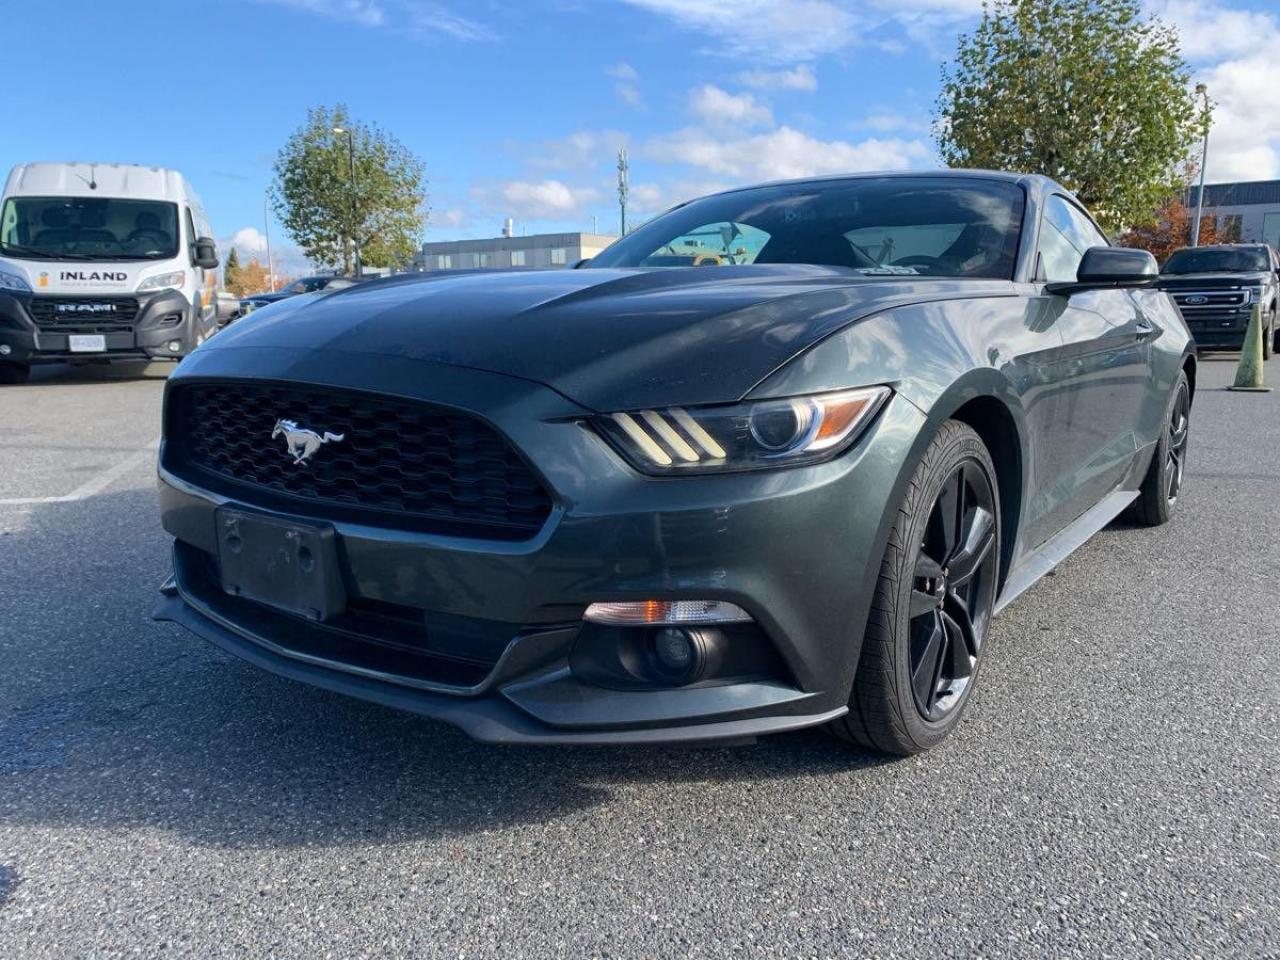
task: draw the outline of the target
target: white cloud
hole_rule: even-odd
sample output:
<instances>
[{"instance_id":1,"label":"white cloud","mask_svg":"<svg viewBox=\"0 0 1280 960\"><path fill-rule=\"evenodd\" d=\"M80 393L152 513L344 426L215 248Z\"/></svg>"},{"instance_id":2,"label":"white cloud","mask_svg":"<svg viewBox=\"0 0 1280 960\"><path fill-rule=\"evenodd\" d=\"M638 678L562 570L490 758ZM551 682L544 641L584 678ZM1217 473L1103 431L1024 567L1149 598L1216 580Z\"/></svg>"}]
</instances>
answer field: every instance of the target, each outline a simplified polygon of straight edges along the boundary
<instances>
[{"instance_id":1,"label":"white cloud","mask_svg":"<svg viewBox=\"0 0 1280 960\"><path fill-rule=\"evenodd\" d=\"M260 257L265 255L267 246L264 234L255 227L244 227L236 231L229 241L224 241L223 248L234 246L242 254Z\"/></svg>"},{"instance_id":2,"label":"white cloud","mask_svg":"<svg viewBox=\"0 0 1280 960\"><path fill-rule=\"evenodd\" d=\"M563 219L580 216L587 205L599 199L600 192L592 187L574 187L554 178L538 181L511 180L499 184L495 190L480 189L475 192L476 197L491 204L498 204L504 214L524 219Z\"/></svg>"},{"instance_id":3,"label":"white cloud","mask_svg":"<svg viewBox=\"0 0 1280 960\"><path fill-rule=\"evenodd\" d=\"M247 226L239 229L231 236L219 240L220 257L224 262L233 247L237 250L240 261L245 263L252 258L266 264L267 243L265 235L257 227ZM312 265L297 245L286 238L272 234L271 257L278 275L296 275L312 271Z\"/></svg>"},{"instance_id":4,"label":"white cloud","mask_svg":"<svg viewBox=\"0 0 1280 960\"><path fill-rule=\"evenodd\" d=\"M927 117L916 115L909 115L886 109L876 109L857 125L881 133L909 133L920 134L927 133L931 127L931 121Z\"/></svg>"},{"instance_id":5,"label":"white cloud","mask_svg":"<svg viewBox=\"0 0 1280 960\"><path fill-rule=\"evenodd\" d=\"M738 80L746 86L764 90L784 90L815 91L818 86L817 78L812 68L806 64L800 64L792 69L744 71L738 74Z\"/></svg>"},{"instance_id":6,"label":"white cloud","mask_svg":"<svg viewBox=\"0 0 1280 960\"><path fill-rule=\"evenodd\" d=\"M443 36L465 41L494 40L494 34L484 25L455 13L445 5L431 0L258 0L262 2L295 9L312 15L369 28L377 28L418 38L429 38Z\"/></svg>"},{"instance_id":7,"label":"white cloud","mask_svg":"<svg viewBox=\"0 0 1280 960\"><path fill-rule=\"evenodd\" d=\"M613 166L619 148L628 144L629 138L625 132L612 129L597 130L579 130L561 138L546 141L531 153L525 144L517 147L533 167L548 170L567 170L582 173L596 169L603 165Z\"/></svg>"},{"instance_id":8,"label":"white cloud","mask_svg":"<svg viewBox=\"0 0 1280 960\"><path fill-rule=\"evenodd\" d=\"M645 154L655 161L686 164L719 175L746 181L782 179L832 173L911 168L936 163L932 148L921 139L871 138L855 143L819 140L784 124L770 132L735 138L719 137L699 128L687 128L650 140L645 147Z\"/></svg>"},{"instance_id":9,"label":"white cloud","mask_svg":"<svg viewBox=\"0 0 1280 960\"><path fill-rule=\"evenodd\" d=\"M643 107L643 98L639 88L640 77L638 72L631 64L624 62L620 62L606 69L606 73L615 80L615 91L621 100L629 106L636 108Z\"/></svg>"},{"instance_id":10,"label":"white cloud","mask_svg":"<svg viewBox=\"0 0 1280 960\"><path fill-rule=\"evenodd\" d=\"M622 0L627 3L667 17L687 28L707 33L718 41L723 52L735 55L749 55L776 62L791 62L809 60L844 48L855 40L858 20L844 5L830 0Z\"/></svg>"},{"instance_id":11,"label":"white cloud","mask_svg":"<svg viewBox=\"0 0 1280 960\"><path fill-rule=\"evenodd\" d=\"M432 213L429 225L438 225L455 229L465 226L469 220L467 212L460 208L452 208Z\"/></svg>"},{"instance_id":12,"label":"white cloud","mask_svg":"<svg viewBox=\"0 0 1280 960\"><path fill-rule=\"evenodd\" d=\"M705 84L694 92L691 102L692 112L710 125L738 128L745 128L773 125L773 115L768 107L758 102L752 94L747 93L735 95L711 84Z\"/></svg>"},{"instance_id":13,"label":"white cloud","mask_svg":"<svg viewBox=\"0 0 1280 960\"><path fill-rule=\"evenodd\" d=\"M1178 27L1183 51L1193 63L1194 81L1204 82L1215 107L1210 135L1206 180L1213 182L1266 179L1280 176L1280 111L1275 107L1280 84L1280 61L1274 52L1280 49L1280 21L1275 14L1236 9L1216 3L1194 3L1187 0L1150 0L1149 10Z\"/></svg>"}]
</instances>

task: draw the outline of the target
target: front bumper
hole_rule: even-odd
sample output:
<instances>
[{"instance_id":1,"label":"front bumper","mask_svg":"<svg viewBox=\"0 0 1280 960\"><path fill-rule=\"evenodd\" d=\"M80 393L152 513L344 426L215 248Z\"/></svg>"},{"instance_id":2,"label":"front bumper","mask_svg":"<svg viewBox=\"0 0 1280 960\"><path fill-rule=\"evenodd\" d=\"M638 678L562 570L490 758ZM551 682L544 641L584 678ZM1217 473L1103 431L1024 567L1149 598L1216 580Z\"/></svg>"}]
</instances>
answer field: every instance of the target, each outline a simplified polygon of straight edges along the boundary
<instances>
[{"instance_id":1,"label":"front bumper","mask_svg":"<svg viewBox=\"0 0 1280 960\"><path fill-rule=\"evenodd\" d=\"M332 387L378 382L381 390L428 401L461 403L500 428L542 475L557 504L535 538L512 543L403 531L343 522L332 522L348 594L369 609L410 610L421 617L422 644L448 647L444 657L466 656L469 641L494 653L481 665L435 674L388 669L389 658L368 658L321 626L221 592L216 577L199 573L218 556L215 512L221 507L256 508L196 486L169 471L161 454L160 499L164 526L176 539L175 573L155 616L178 623L233 654L280 675L453 723L478 739L502 742L588 743L736 739L825 723L845 712L887 530L890 503L896 504L924 417L903 398L893 398L854 448L829 463L783 471L669 479L641 478L577 419L584 412L547 388L497 375L437 366L425 377L421 363L383 357L370 362L348 355L340 368L301 357L290 378L317 382L307 369L319 363ZM574 651L583 636L582 611L593 601L650 599L724 599L750 612L777 668L770 673L663 688L628 688L574 672ZM280 358L213 347L193 355L176 376L216 375L232 355L240 373L279 366ZM366 380L365 363L376 362L377 381Z\"/></svg>"},{"instance_id":2,"label":"front bumper","mask_svg":"<svg viewBox=\"0 0 1280 960\"><path fill-rule=\"evenodd\" d=\"M191 304L180 291L169 289L150 294L128 295L138 300L138 311L122 329L103 333L105 350L92 352L74 352L69 349L69 335L74 332L97 333L96 316L75 317L84 324L63 323L53 327L37 322L31 303L41 298L41 294L14 294L0 291L0 343L9 348L0 359L22 365L64 362L106 362L179 360L196 347L197 324ZM99 300L118 299L104 295ZM175 340L180 349L170 349ZM91 295L80 299L93 300Z\"/></svg>"}]
</instances>

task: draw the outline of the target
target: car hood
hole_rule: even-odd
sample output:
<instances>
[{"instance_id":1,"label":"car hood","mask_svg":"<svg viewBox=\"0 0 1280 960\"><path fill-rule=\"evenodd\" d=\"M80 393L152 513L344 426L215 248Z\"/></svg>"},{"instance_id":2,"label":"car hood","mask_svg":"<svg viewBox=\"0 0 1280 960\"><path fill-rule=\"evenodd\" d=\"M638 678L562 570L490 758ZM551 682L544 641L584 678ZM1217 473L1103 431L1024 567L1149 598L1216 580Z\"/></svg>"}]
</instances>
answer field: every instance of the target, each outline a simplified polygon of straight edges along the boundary
<instances>
[{"instance_id":1,"label":"car hood","mask_svg":"<svg viewBox=\"0 0 1280 960\"><path fill-rule=\"evenodd\" d=\"M1255 286L1264 285L1269 282L1270 274L1265 272L1205 272L1189 274L1164 274L1159 277L1158 286L1163 289L1187 289L1195 287L1206 287Z\"/></svg>"},{"instance_id":2,"label":"car hood","mask_svg":"<svg viewBox=\"0 0 1280 960\"><path fill-rule=\"evenodd\" d=\"M932 300L1016 295L1012 282L904 277L865 277L846 269L796 265L650 270L593 269L474 274L385 281L347 289L306 302L285 301L239 322L207 345L208 350L260 348L385 355L494 372L545 384L580 404L596 410L631 409L656 404L695 404L737 400L774 370L818 340L864 316L892 307Z\"/></svg>"}]
</instances>

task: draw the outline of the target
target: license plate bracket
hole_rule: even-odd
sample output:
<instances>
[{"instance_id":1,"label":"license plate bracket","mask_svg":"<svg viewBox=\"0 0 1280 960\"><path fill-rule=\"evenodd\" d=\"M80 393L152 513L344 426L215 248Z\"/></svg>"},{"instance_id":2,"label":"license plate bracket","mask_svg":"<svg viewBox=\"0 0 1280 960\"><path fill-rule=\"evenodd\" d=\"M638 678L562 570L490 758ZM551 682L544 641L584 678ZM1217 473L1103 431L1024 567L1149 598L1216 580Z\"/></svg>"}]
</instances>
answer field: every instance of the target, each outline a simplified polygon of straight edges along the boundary
<instances>
[{"instance_id":1,"label":"license plate bracket","mask_svg":"<svg viewBox=\"0 0 1280 960\"><path fill-rule=\"evenodd\" d=\"M346 593L339 568L335 533L332 527L222 507L215 514L222 587L227 593L259 602L288 613L316 621L328 620L340 614L346 607Z\"/></svg>"},{"instance_id":2,"label":"license plate bracket","mask_svg":"<svg viewBox=\"0 0 1280 960\"><path fill-rule=\"evenodd\" d=\"M106 352L105 334L70 334L68 338L68 350L73 353L96 352Z\"/></svg>"}]
</instances>

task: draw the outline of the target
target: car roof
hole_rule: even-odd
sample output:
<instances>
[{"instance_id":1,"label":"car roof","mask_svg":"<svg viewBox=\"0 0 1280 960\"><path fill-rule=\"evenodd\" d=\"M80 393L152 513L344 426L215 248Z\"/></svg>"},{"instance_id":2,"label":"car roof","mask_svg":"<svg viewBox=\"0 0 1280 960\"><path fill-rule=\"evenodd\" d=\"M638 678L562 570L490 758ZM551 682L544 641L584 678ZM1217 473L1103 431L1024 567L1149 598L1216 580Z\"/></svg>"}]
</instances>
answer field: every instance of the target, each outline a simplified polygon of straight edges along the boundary
<instances>
[{"instance_id":1,"label":"car roof","mask_svg":"<svg viewBox=\"0 0 1280 960\"><path fill-rule=\"evenodd\" d=\"M1042 191L1054 190L1066 193L1071 193L1051 179L1042 175L980 169L956 168L874 171L843 173L768 181L730 188L707 196L724 195L759 188L865 179L904 178L945 178L995 180L1020 184Z\"/></svg>"}]
</instances>

